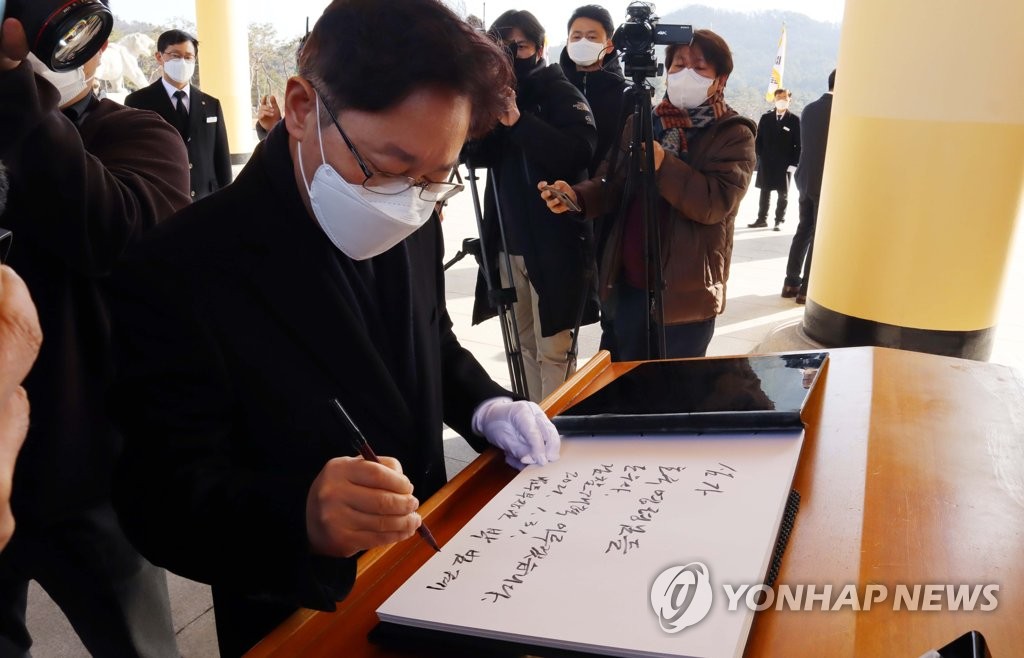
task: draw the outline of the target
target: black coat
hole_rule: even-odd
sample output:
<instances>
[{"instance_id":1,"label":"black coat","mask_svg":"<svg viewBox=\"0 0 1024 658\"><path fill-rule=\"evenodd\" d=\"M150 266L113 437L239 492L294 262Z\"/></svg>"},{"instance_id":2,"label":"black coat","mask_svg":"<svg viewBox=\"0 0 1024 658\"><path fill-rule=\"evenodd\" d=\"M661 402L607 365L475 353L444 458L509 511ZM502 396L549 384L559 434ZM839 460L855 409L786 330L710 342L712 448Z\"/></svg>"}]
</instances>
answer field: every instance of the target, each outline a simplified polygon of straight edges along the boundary
<instances>
[{"instance_id":1,"label":"black coat","mask_svg":"<svg viewBox=\"0 0 1024 658\"><path fill-rule=\"evenodd\" d=\"M178 134L155 114L126 108L112 101L90 98L87 112L74 121L57 109L59 93L26 63L0 76L0 156L11 180L8 201L0 225L14 231L9 263L24 278L37 308L44 339L37 361L24 383L31 403L31 427L16 464L12 503L19 528L37 527L63 519L108 500L112 467L120 444L106 410L104 398L112 371L108 307L103 293L107 277L127 246L160 220L189 205L186 154Z\"/></svg>"},{"instance_id":2,"label":"black coat","mask_svg":"<svg viewBox=\"0 0 1024 658\"><path fill-rule=\"evenodd\" d=\"M593 230L590 222L570 214L555 215L548 210L537 188L538 181L566 180L571 183L585 180L597 139L593 115L584 97L565 77L557 65L537 67L527 79L519 82L516 101L522 116L512 128L499 126L481 142L467 146L467 160L471 166L490 168L485 195L484 236L491 260L492 280L498 282L496 253L500 249L493 188L496 179L502 215L511 253L523 256L532 283L538 294L542 336L550 336L575 326L581 302L585 301L583 324L597 321L596 280L593 247ZM472 322L478 323L495 315L495 310L488 304L483 274L478 279Z\"/></svg>"},{"instance_id":3,"label":"black coat","mask_svg":"<svg viewBox=\"0 0 1024 658\"><path fill-rule=\"evenodd\" d=\"M827 144L833 94L827 93L806 106L802 116L802 148L800 162L795 175L795 181L801 196L818 199L820 194L825 156Z\"/></svg>"},{"instance_id":4,"label":"black coat","mask_svg":"<svg viewBox=\"0 0 1024 658\"><path fill-rule=\"evenodd\" d=\"M759 121L755 143L755 148L758 159L758 174L756 178L756 187L774 190L783 190L788 188L787 168L798 164L801 152L800 123L799 117L791 112L787 111L780 122L776 117L776 110L763 114Z\"/></svg>"},{"instance_id":5,"label":"black coat","mask_svg":"<svg viewBox=\"0 0 1024 658\"><path fill-rule=\"evenodd\" d=\"M588 176L593 176L600 164L604 159L609 147L619 139L626 117L623 113L623 108L630 85L624 78L616 51L604 56L601 70L587 72L579 71L576 64L570 58L567 49L563 49L560 59L561 68L567 79L583 94L591 108L595 119L598 137L594 155L588 167ZM627 112L632 108L626 107Z\"/></svg>"},{"instance_id":6,"label":"black coat","mask_svg":"<svg viewBox=\"0 0 1024 658\"><path fill-rule=\"evenodd\" d=\"M126 440L114 500L129 537L150 561L183 575L245 596L329 611L346 595L355 575L355 559L318 558L310 553L305 528L306 496L312 482L330 458L357 454L327 405L338 396L379 454L398 457L422 502L446 481L442 441L442 421L461 433L479 450L487 443L471 433L471 412L486 398L509 394L492 381L472 355L458 344L445 306L440 223L436 216L404 242L372 260L378 278L406 281L405 301L388 299L407 321L412 356L397 373L383 352L388 337L370 332L342 286L354 284L341 267L343 259L308 212L297 191L286 131L280 125L256 150L235 184L179 213L130 254L114 280L114 311L119 373L113 402Z\"/></svg>"},{"instance_id":7,"label":"black coat","mask_svg":"<svg viewBox=\"0 0 1024 658\"><path fill-rule=\"evenodd\" d=\"M230 155L224 118L219 100L191 85L189 93L189 130L181 135L187 146L191 178L191 193L193 200L198 200L228 185L232 179ZM171 126L176 126L177 114L162 81L158 79L154 84L127 95L124 105L158 112Z\"/></svg>"}]
</instances>

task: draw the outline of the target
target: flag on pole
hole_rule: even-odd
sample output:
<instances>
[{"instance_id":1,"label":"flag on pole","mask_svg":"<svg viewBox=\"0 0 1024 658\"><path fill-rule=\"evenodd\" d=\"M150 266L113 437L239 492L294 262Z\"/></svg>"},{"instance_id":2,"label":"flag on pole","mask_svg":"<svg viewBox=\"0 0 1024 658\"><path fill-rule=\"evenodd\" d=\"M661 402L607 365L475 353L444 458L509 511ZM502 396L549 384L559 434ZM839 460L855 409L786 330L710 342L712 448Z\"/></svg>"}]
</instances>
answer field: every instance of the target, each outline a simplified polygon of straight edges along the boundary
<instances>
[{"instance_id":1,"label":"flag on pole","mask_svg":"<svg viewBox=\"0 0 1024 658\"><path fill-rule=\"evenodd\" d=\"M774 94L777 89L782 88L783 82L784 63L786 48L786 27L784 22L782 27L782 31L779 42L777 52L771 73L771 77L765 97L766 101L771 102L774 98Z\"/></svg>"}]
</instances>

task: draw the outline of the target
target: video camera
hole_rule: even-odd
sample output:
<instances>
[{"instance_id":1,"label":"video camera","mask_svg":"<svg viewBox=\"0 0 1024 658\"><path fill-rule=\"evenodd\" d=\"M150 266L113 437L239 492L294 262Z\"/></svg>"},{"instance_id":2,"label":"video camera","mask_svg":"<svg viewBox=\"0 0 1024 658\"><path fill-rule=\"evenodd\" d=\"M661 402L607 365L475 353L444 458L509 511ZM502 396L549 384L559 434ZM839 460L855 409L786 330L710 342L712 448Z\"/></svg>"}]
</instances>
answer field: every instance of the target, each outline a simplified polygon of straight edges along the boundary
<instances>
[{"instance_id":1,"label":"video camera","mask_svg":"<svg viewBox=\"0 0 1024 658\"><path fill-rule=\"evenodd\" d=\"M627 8L628 20L617 28L612 38L614 47L623 54L624 75L634 79L660 76L661 71L654 54L654 45L691 44L693 37L693 30L691 25L659 24L657 16L653 15L654 7L652 3L637 1L630 4Z\"/></svg>"},{"instance_id":2,"label":"video camera","mask_svg":"<svg viewBox=\"0 0 1024 658\"><path fill-rule=\"evenodd\" d=\"M39 60L54 71L65 71L80 67L98 52L111 33L113 26L113 15L103 0L0 0L0 17L19 19L29 39L29 47Z\"/></svg>"}]
</instances>

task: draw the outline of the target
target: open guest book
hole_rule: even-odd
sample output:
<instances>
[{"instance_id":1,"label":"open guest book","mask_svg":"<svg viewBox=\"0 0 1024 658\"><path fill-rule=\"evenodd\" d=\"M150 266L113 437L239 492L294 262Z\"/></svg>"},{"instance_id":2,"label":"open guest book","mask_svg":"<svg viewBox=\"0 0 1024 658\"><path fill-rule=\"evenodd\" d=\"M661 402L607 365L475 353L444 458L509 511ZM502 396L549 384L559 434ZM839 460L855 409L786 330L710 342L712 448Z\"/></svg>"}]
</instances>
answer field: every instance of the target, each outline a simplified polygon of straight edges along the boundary
<instances>
[{"instance_id":1,"label":"open guest book","mask_svg":"<svg viewBox=\"0 0 1024 658\"><path fill-rule=\"evenodd\" d=\"M523 470L377 610L384 631L376 635L432 638L421 642L453 641L453 646L476 646L467 655L493 655L495 646L512 647L535 654L570 652L617 656L740 657L755 613L746 594L766 581L804 438L800 425L786 429L648 434L617 428L612 435L572 436L563 441L560 461ZM799 410L816 374L800 373L820 367L823 359L796 367L802 397L784 402ZM677 361L680 367L707 361Z\"/></svg>"}]
</instances>

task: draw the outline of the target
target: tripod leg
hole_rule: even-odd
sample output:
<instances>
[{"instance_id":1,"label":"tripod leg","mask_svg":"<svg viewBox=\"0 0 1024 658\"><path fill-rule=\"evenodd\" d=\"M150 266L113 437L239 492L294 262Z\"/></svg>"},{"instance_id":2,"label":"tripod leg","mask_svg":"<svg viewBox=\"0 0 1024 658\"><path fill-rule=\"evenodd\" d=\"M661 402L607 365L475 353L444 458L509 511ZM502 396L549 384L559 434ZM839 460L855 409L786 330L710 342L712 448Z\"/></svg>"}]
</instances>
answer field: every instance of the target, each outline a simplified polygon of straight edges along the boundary
<instances>
[{"instance_id":1,"label":"tripod leg","mask_svg":"<svg viewBox=\"0 0 1024 658\"><path fill-rule=\"evenodd\" d=\"M510 385L514 393L529 400L529 392L524 373L524 367L515 318L512 312L512 305L515 301L514 290L499 289L499 285L491 277L491 263L497 261L498 254L494 253L495 261L490 260L493 249L486 237L478 189L476 184L478 177L474 168L468 167L467 179L470 187L480 240L481 268L488 292L489 299L494 301L499 320L510 378ZM496 180L492 180L497 212L497 224L503 251L507 253L504 229L497 197ZM507 254L505 259L507 267ZM511 301L507 300L510 295Z\"/></svg>"}]
</instances>

